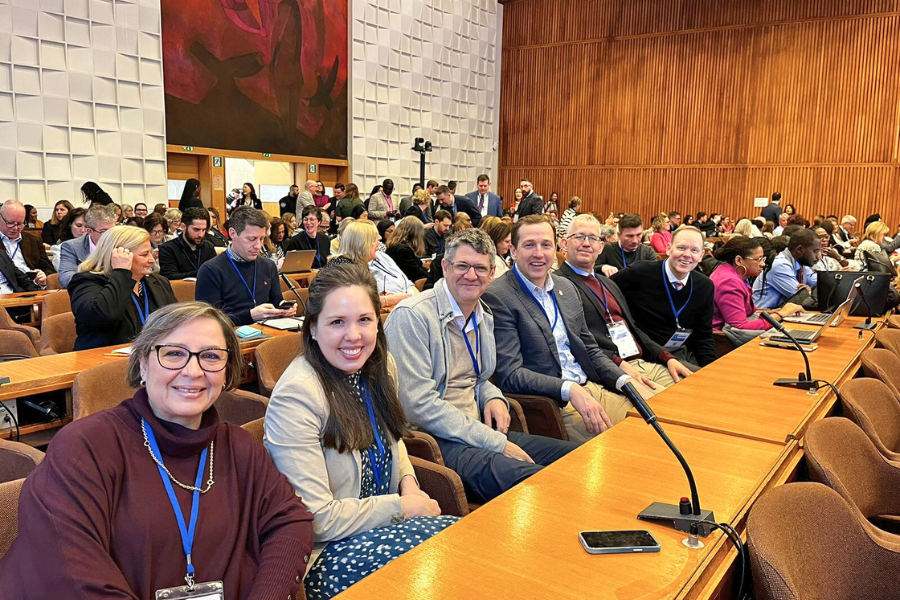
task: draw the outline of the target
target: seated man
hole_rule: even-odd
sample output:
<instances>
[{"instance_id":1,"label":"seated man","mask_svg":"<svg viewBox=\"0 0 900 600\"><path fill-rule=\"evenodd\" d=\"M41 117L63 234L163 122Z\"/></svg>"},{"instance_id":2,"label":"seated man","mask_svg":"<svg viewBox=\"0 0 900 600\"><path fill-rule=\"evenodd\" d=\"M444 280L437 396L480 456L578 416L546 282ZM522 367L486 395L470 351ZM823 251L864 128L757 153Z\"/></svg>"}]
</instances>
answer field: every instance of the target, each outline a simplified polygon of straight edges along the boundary
<instances>
[{"instance_id":1,"label":"seated man","mask_svg":"<svg viewBox=\"0 0 900 600\"><path fill-rule=\"evenodd\" d=\"M67 288L72 277L76 274L78 267L93 251L103 233L115 226L117 222L117 215L114 207L110 205L93 205L86 211L84 219L87 233L78 238L63 242L60 247L59 276L59 283L62 288Z\"/></svg>"},{"instance_id":2,"label":"seated man","mask_svg":"<svg viewBox=\"0 0 900 600\"><path fill-rule=\"evenodd\" d=\"M594 274L593 266L604 245L600 235L600 222L589 213L574 217L568 228L568 236L562 241L566 252L566 261L556 273L570 280L579 292L587 324L601 350L621 368L637 378L647 377L650 381L642 381L652 389L665 389L691 373L675 356L645 334L636 324L624 296L616 284L604 276Z\"/></svg>"},{"instance_id":3,"label":"seated man","mask_svg":"<svg viewBox=\"0 0 900 600\"><path fill-rule=\"evenodd\" d=\"M38 237L30 235L23 236L22 232L25 226L26 212L23 204L17 200L11 199L0 205L0 238L3 248L16 267L40 286L46 286L46 275L57 273L45 250L42 242Z\"/></svg>"},{"instance_id":4,"label":"seated man","mask_svg":"<svg viewBox=\"0 0 900 600\"><path fill-rule=\"evenodd\" d=\"M755 306L760 309L768 309L781 307L802 289L811 290L817 284L817 274L812 267L820 260L822 253L821 241L813 229L800 229L792 233L787 248L776 256L769 271L757 277L753 285L753 298Z\"/></svg>"},{"instance_id":5,"label":"seated man","mask_svg":"<svg viewBox=\"0 0 900 600\"><path fill-rule=\"evenodd\" d=\"M42 289L26 273L17 268L10 257L4 251L0 251L0 294L27 292L36 291ZM24 323L31 320L31 306L24 307L10 307L6 309L11 319L18 323Z\"/></svg>"},{"instance_id":6,"label":"seated man","mask_svg":"<svg viewBox=\"0 0 900 600\"><path fill-rule=\"evenodd\" d=\"M206 262L215 257L217 253L211 241L207 240L206 233L209 227L209 213L206 208L190 207L183 212L182 221L185 227L185 231L174 239L159 245L159 253L160 273L170 280L179 280L189 278L196 278L200 267Z\"/></svg>"},{"instance_id":7,"label":"seated man","mask_svg":"<svg viewBox=\"0 0 900 600\"><path fill-rule=\"evenodd\" d=\"M620 289L634 317L635 324L651 339L682 361L704 366L716 360L717 356L712 327L714 308L714 285L708 277L695 270L704 255L704 236L698 229L691 226L683 226L673 234L666 261L642 262L619 271L611 279Z\"/></svg>"},{"instance_id":8,"label":"seated man","mask_svg":"<svg viewBox=\"0 0 900 600\"><path fill-rule=\"evenodd\" d=\"M198 271L195 296L198 301L205 301L224 311L236 325L246 325L266 319L294 316L296 312L296 305L283 309L276 308L284 301L275 262L259 255L266 236L269 223L264 212L248 206L243 206L234 210L229 220L229 235L231 242L226 251L203 264Z\"/></svg>"},{"instance_id":9,"label":"seated man","mask_svg":"<svg viewBox=\"0 0 900 600\"><path fill-rule=\"evenodd\" d=\"M593 270L609 277L618 271L641 261L656 262L656 254L652 247L642 244L643 227L640 215L634 214L626 214L619 219L618 226L619 235L617 243L606 245L598 257Z\"/></svg>"},{"instance_id":10,"label":"seated man","mask_svg":"<svg viewBox=\"0 0 900 600\"><path fill-rule=\"evenodd\" d=\"M397 363L400 400L410 421L436 438L447 466L459 474L467 488L484 501L488 501L577 447L575 443L508 431L510 420L508 404L499 389L490 382L496 359L492 317L479 300L492 278L495 251L493 242L484 231L468 229L450 237L442 264L445 274L434 289L405 300L395 307L385 325L388 346Z\"/></svg>"},{"instance_id":11,"label":"seated man","mask_svg":"<svg viewBox=\"0 0 900 600\"><path fill-rule=\"evenodd\" d=\"M544 215L530 215L519 219L513 228L511 253L515 263L513 268L490 285L483 298L494 314L497 355L496 376L501 388L509 393L532 394L550 397L558 402L570 439L582 443L624 419L631 404L627 399L609 390L619 390L631 378L602 352L587 327L580 299L574 285L568 280L549 273L556 254L554 228ZM632 381L645 398L652 395L645 385Z\"/></svg>"},{"instance_id":12,"label":"seated man","mask_svg":"<svg viewBox=\"0 0 900 600\"><path fill-rule=\"evenodd\" d=\"M453 223L453 218L449 211L444 210L440 210L436 212L434 219L434 227L425 231L424 237L426 249L426 256L433 256L444 253L445 249L445 242Z\"/></svg>"}]
</instances>

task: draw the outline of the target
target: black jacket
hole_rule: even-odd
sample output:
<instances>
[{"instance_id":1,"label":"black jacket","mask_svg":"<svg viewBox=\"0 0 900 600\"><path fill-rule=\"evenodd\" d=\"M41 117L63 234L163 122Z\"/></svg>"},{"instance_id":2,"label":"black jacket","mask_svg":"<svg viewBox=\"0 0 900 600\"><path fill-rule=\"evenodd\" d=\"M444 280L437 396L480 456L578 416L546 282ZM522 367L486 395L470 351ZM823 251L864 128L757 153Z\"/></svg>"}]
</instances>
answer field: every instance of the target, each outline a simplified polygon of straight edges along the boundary
<instances>
[{"instance_id":1,"label":"black jacket","mask_svg":"<svg viewBox=\"0 0 900 600\"><path fill-rule=\"evenodd\" d=\"M543 208L543 198L533 192L528 196L524 197L517 209L517 215L521 218L533 214L542 214Z\"/></svg>"},{"instance_id":2,"label":"black jacket","mask_svg":"<svg viewBox=\"0 0 900 600\"><path fill-rule=\"evenodd\" d=\"M626 267L623 263L623 252L618 242L612 244L606 243L595 264L595 271L599 273L600 269L603 265L611 265L620 270ZM648 245L640 244L634 252L629 253L625 252L625 259L628 267L632 266L635 262L647 261L656 262L657 260L655 251Z\"/></svg>"},{"instance_id":3,"label":"black jacket","mask_svg":"<svg viewBox=\"0 0 900 600\"><path fill-rule=\"evenodd\" d=\"M80 350L129 343L137 336L143 326L132 298L134 283L131 271L124 269L114 269L109 275L81 272L75 274L67 287L75 320L77 338L73 349ZM166 277L156 274L149 274L143 279L148 294L150 312L167 305L178 302Z\"/></svg>"},{"instance_id":4,"label":"black jacket","mask_svg":"<svg viewBox=\"0 0 900 600\"><path fill-rule=\"evenodd\" d=\"M415 282L420 279L425 279L428 275L428 271L424 267L421 260L417 257L411 247L405 244L398 244L387 248L386 254L392 258L397 265L410 281Z\"/></svg>"},{"instance_id":5,"label":"black jacket","mask_svg":"<svg viewBox=\"0 0 900 600\"><path fill-rule=\"evenodd\" d=\"M14 293L33 291L41 289L35 284L31 278L17 268L5 251L0 250L0 272L6 280L9 286L13 289Z\"/></svg>"},{"instance_id":6,"label":"black jacket","mask_svg":"<svg viewBox=\"0 0 900 600\"><path fill-rule=\"evenodd\" d=\"M426 255L442 255L444 252L446 239L447 235L441 236L436 232L434 228L432 228L425 231L424 239L426 248Z\"/></svg>"},{"instance_id":7,"label":"black jacket","mask_svg":"<svg viewBox=\"0 0 900 600\"><path fill-rule=\"evenodd\" d=\"M215 248L210 240L204 239L196 250L192 250L184 239L184 233L171 240L160 245L159 250L160 273L169 280L179 280L197 276L197 272L202 264L216 256Z\"/></svg>"}]
</instances>

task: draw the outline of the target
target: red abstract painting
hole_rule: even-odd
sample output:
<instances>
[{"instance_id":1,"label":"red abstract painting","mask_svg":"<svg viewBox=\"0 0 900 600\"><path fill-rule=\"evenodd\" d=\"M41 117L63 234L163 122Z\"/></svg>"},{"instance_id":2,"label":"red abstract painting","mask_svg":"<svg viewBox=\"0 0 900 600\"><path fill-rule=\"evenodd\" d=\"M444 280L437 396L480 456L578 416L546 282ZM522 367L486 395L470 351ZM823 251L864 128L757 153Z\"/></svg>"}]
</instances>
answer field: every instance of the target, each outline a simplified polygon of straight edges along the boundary
<instances>
[{"instance_id":1,"label":"red abstract painting","mask_svg":"<svg viewBox=\"0 0 900 600\"><path fill-rule=\"evenodd\" d=\"M167 139L170 144L334 158L347 158L347 131L348 21L347 0L161 0Z\"/></svg>"}]
</instances>

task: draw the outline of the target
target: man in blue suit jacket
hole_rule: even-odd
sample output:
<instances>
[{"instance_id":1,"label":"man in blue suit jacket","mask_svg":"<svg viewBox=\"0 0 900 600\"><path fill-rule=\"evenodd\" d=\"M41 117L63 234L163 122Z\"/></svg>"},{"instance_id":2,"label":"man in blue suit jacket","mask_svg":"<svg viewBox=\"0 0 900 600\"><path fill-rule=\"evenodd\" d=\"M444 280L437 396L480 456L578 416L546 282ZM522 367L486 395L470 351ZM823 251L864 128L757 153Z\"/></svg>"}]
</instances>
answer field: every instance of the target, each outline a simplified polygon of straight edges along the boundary
<instances>
[{"instance_id":1,"label":"man in blue suit jacket","mask_svg":"<svg viewBox=\"0 0 900 600\"><path fill-rule=\"evenodd\" d=\"M79 238L66 241L60 246L59 279L60 286L65 289L70 281L77 271L78 266L88 257L104 232L116 225L117 217L115 210L109 206L94 205L85 213L85 223L88 229L87 233Z\"/></svg>"},{"instance_id":2,"label":"man in blue suit jacket","mask_svg":"<svg viewBox=\"0 0 900 600\"><path fill-rule=\"evenodd\" d=\"M502 205L501 198L497 195L490 192L490 180L487 174L480 174L477 179L477 190L465 195L475 206L479 211L482 217L487 216L491 216L502 217Z\"/></svg>"}]
</instances>

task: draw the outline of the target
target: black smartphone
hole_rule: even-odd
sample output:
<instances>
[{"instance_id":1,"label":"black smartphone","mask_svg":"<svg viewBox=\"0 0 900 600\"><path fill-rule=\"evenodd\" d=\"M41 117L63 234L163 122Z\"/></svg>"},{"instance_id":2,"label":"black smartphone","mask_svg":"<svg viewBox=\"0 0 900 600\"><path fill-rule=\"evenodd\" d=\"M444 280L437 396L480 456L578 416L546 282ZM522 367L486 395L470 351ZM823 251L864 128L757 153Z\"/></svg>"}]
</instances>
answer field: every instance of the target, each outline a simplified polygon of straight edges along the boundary
<instances>
[{"instance_id":1,"label":"black smartphone","mask_svg":"<svg viewBox=\"0 0 900 600\"><path fill-rule=\"evenodd\" d=\"M286 310L291 308L295 306L296 305L296 301L290 300L284 300L278 305L278 309L282 310Z\"/></svg>"},{"instance_id":2,"label":"black smartphone","mask_svg":"<svg viewBox=\"0 0 900 600\"><path fill-rule=\"evenodd\" d=\"M28 276L28 277L32 279L32 280L35 279L38 274L38 270L29 270L24 273Z\"/></svg>"},{"instance_id":3,"label":"black smartphone","mask_svg":"<svg viewBox=\"0 0 900 600\"><path fill-rule=\"evenodd\" d=\"M646 530L621 530L619 531L584 531L579 533L579 539L587 552L593 554L634 553L659 552L661 547L656 539Z\"/></svg>"}]
</instances>

